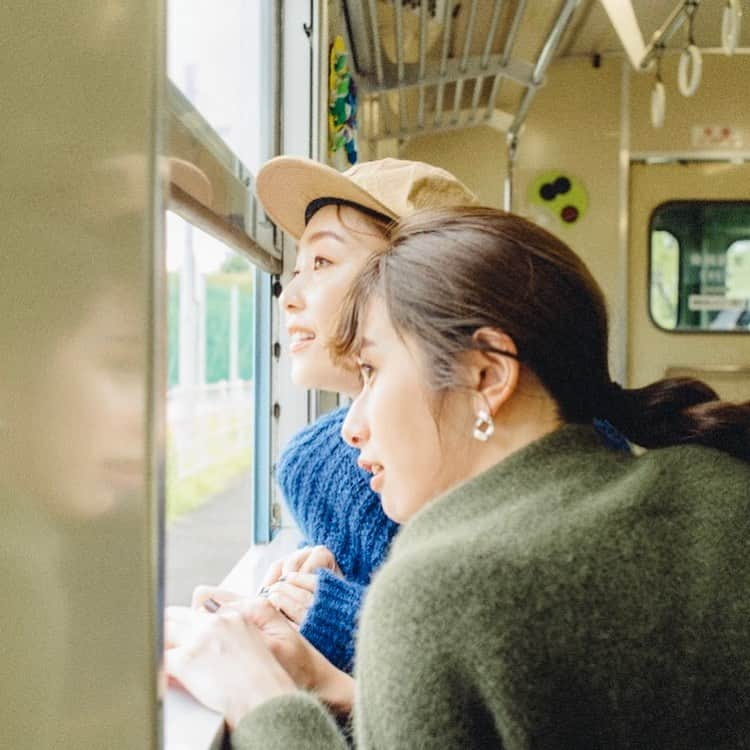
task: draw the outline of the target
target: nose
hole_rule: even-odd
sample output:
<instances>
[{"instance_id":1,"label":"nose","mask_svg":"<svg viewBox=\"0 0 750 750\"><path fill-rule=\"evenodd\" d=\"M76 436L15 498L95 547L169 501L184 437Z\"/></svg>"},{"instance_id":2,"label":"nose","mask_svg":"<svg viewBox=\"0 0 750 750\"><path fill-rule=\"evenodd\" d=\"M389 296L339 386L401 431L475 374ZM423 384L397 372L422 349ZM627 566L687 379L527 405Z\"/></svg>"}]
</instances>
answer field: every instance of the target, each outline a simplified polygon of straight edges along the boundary
<instances>
[{"instance_id":1,"label":"nose","mask_svg":"<svg viewBox=\"0 0 750 750\"><path fill-rule=\"evenodd\" d=\"M298 276L295 276L287 283L279 297L279 302L281 309L287 312L292 312L304 308L304 302L300 293L300 286L298 282Z\"/></svg>"},{"instance_id":2,"label":"nose","mask_svg":"<svg viewBox=\"0 0 750 750\"><path fill-rule=\"evenodd\" d=\"M362 393L353 402L342 425L341 434L346 443L351 446L360 449L365 445L369 438L369 429L364 414L364 406Z\"/></svg>"}]
</instances>

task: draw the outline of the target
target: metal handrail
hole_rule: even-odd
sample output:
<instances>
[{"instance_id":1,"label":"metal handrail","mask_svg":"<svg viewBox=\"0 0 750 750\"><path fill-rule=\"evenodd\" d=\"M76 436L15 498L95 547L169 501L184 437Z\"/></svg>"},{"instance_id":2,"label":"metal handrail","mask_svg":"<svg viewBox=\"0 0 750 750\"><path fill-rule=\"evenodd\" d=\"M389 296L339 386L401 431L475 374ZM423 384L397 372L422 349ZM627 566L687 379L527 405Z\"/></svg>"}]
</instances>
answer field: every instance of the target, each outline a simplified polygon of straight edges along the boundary
<instances>
[{"instance_id":1,"label":"metal handrail","mask_svg":"<svg viewBox=\"0 0 750 750\"><path fill-rule=\"evenodd\" d=\"M497 30L503 3L503 0L495 0L492 17L485 44L480 60L480 67L483 71L487 69L492 46ZM480 75L475 80L470 113L469 118L469 122L475 122L478 111L480 95L485 76Z\"/></svg>"},{"instance_id":2,"label":"metal handrail","mask_svg":"<svg viewBox=\"0 0 750 750\"><path fill-rule=\"evenodd\" d=\"M502 71L509 63L521 23L526 7L526 0L519 0L515 12L504 46L501 58L500 68L496 71L486 111L486 118L489 118L495 107L495 104L502 80Z\"/></svg>"},{"instance_id":3,"label":"metal handrail","mask_svg":"<svg viewBox=\"0 0 750 750\"><path fill-rule=\"evenodd\" d=\"M544 76L562 37L580 0L567 0L546 39L539 57L536 62L532 78L535 87L527 89L518 108L514 121L510 129L511 134L517 134L526 118L532 100L536 93L536 87L542 83Z\"/></svg>"},{"instance_id":4,"label":"metal handrail","mask_svg":"<svg viewBox=\"0 0 750 750\"><path fill-rule=\"evenodd\" d=\"M431 28L426 0L419 4L419 17L409 19L418 30L418 56L413 57L404 48L407 21L401 0L394 0L391 25L395 50L390 59L384 58L376 2L372 0L360 5L350 0L347 4L347 17L358 21L359 27L347 21L350 31L355 28L360 43L367 39L361 68L355 59L362 99L362 136L374 141L386 136L405 137L430 131L448 130L477 122L480 109L482 123L510 131L511 135L517 135L528 113L531 103L577 7L581 0L565 0L542 46L538 59L532 62L516 59L512 56L527 6L527 0L516 0L500 54L491 54L505 5L504 0L493 0L487 32L481 31L481 48L477 55L471 55L472 43L476 37L480 6L479 0L466 3L466 22L459 39L452 39L455 1L444 0L439 9L441 26L439 58L427 64L428 40L437 29ZM506 77L524 89L515 111L498 112L495 108L501 84ZM451 115L445 116L445 88L453 84ZM409 89L417 89L415 119L407 109L413 100L406 98ZM435 98L432 111L427 112L426 90L434 86ZM462 103L465 87L473 85L473 93L464 112ZM480 101L488 77L492 82L486 104ZM456 45L456 55L451 57L451 43ZM385 99L388 92L393 92L394 97Z\"/></svg>"},{"instance_id":5,"label":"metal handrail","mask_svg":"<svg viewBox=\"0 0 750 750\"><path fill-rule=\"evenodd\" d=\"M280 253L259 231L257 202L252 174L213 129L202 115L172 82L168 80L167 93L168 118L165 161L169 183L169 208L230 247L244 254L265 271L277 273L281 270Z\"/></svg>"},{"instance_id":6,"label":"metal handrail","mask_svg":"<svg viewBox=\"0 0 750 750\"><path fill-rule=\"evenodd\" d=\"M700 4L700 0L682 0L673 10L659 29L654 34L651 41L647 46L640 64L640 69L644 71L656 56L660 48L664 47L671 38L681 27Z\"/></svg>"}]
</instances>

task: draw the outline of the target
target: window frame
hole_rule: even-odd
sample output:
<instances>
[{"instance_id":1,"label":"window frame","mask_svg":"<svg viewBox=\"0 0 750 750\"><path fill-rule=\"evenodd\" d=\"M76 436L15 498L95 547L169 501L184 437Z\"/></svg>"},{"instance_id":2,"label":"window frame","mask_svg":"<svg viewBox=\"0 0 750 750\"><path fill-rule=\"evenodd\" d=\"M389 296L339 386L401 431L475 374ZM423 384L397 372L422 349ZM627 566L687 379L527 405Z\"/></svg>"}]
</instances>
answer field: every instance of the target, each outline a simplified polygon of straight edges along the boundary
<instances>
[{"instance_id":1,"label":"window frame","mask_svg":"<svg viewBox=\"0 0 750 750\"><path fill-rule=\"evenodd\" d=\"M664 328L656 322L652 314L651 299L651 283L653 271L653 259L651 245L651 239L658 212L666 208L684 206L731 205L745 204L750 211L750 200L730 199L679 199L665 201L654 207L650 214L646 230L646 246L648 250L648 269L645 281L647 291L646 295L647 313L648 319L655 328L664 334L689 335L747 335L750 330L726 329L686 328L677 327L673 329ZM679 250L678 283L678 307L677 311L678 325L684 303L682 294L683 268L682 256L683 250L680 234L670 227L661 226L657 229L670 232L677 239Z\"/></svg>"}]
</instances>

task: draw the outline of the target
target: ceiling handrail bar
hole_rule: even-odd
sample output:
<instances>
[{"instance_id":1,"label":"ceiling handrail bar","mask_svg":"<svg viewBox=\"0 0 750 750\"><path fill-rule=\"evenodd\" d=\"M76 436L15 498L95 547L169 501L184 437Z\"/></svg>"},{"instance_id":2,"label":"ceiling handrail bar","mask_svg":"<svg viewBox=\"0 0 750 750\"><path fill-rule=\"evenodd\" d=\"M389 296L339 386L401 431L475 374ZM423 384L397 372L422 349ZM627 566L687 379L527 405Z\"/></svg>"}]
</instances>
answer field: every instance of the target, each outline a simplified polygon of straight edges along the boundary
<instances>
[{"instance_id":1,"label":"ceiling handrail bar","mask_svg":"<svg viewBox=\"0 0 750 750\"><path fill-rule=\"evenodd\" d=\"M487 69L493 41L496 34L503 3L503 0L495 0L493 9L493 13L489 29L480 61L480 66L483 71ZM475 122L478 112L481 91L485 77L480 74L475 80L471 106L471 111L469 117L469 122Z\"/></svg>"},{"instance_id":2,"label":"ceiling handrail bar","mask_svg":"<svg viewBox=\"0 0 750 750\"><path fill-rule=\"evenodd\" d=\"M526 7L526 0L519 0L505 43L501 59L501 71L496 72L491 90L485 115L485 119L489 119L495 107L495 103L500 87L502 79L502 70L509 62L519 29Z\"/></svg>"},{"instance_id":3,"label":"ceiling handrail bar","mask_svg":"<svg viewBox=\"0 0 750 750\"><path fill-rule=\"evenodd\" d=\"M375 5L375 0L368 0L368 6L370 17L370 23L372 31L372 40L374 52L376 72L376 79L381 87L384 79L383 72L383 66L380 37L378 27L377 11ZM382 125L386 135L390 135L390 128L387 116L387 104L385 96L382 92L379 96L379 116L378 120ZM380 126L377 130L380 131Z\"/></svg>"},{"instance_id":4,"label":"ceiling handrail bar","mask_svg":"<svg viewBox=\"0 0 750 750\"><path fill-rule=\"evenodd\" d=\"M459 72L463 75L465 75L471 44L477 8L477 0L472 0L464 38L464 42L461 57L459 68ZM460 102L465 78L461 77L457 82L454 92L454 98L452 120L454 123L458 121Z\"/></svg>"},{"instance_id":5,"label":"ceiling handrail bar","mask_svg":"<svg viewBox=\"0 0 750 750\"><path fill-rule=\"evenodd\" d=\"M509 131L509 135L514 135L518 133L527 115L538 86L542 83L547 69L576 9L579 4L580 0L567 0L545 41L544 45L535 65L533 76L534 86L527 89L521 101L514 120Z\"/></svg>"},{"instance_id":6,"label":"ceiling handrail bar","mask_svg":"<svg viewBox=\"0 0 750 750\"><path fill-rule=\"evenodd\" d=\"M425 87L423 81L425 74L426 50L427 24L427 2L424 0L420 4L420 22L419 45L419 61L418 76L420 81L417 120L417 128L424 128Z\"/></svg>"},{"instance_id":7,"label":"ceiling handrail bar","mask_svg":"<svg viewBox=\"0 0 750 750\"><path fill-rule=\"evenodd\" d=\"M682 0L673 10L662 25L654 34L650 42L646 47L643 57L640 63L640 70L645 70L656 57L659 47L663 47L690 17L695 11L700 4L700 0Z\"/></svg>"},{"instance_id":8,"label":"ceiling handrail bar","mask_svg":"<svg viewBox=\"0 0 750 750\"><path fill-rule=\"evenodd\" d=\"M445 5L443 23L444 29L440 68L440 73L441 79L445 74L446 70L451 29L452 11L452 4L451 0L445 0ZM442 115L444 91L445 82L442 80L438 83L437 92L437 99L435 109L434 124L437 128L442 124Z\"/></svg>"},{"instance_id":9,"label":"ceiling handrail bar","mask_svg":"<svg viewBox=\"0 0 750 750\"><path fill-rule=\"evenodd\" d=\"M403 7L401 1L394 2L395 9L394 18L396 42L396 56L398 83L399 116L400 128L403 129L407 126L407 118L405 96L403 85L404 77L404 66L403 49L404 45L403 24Z\"/></svg>"}]
</instances>

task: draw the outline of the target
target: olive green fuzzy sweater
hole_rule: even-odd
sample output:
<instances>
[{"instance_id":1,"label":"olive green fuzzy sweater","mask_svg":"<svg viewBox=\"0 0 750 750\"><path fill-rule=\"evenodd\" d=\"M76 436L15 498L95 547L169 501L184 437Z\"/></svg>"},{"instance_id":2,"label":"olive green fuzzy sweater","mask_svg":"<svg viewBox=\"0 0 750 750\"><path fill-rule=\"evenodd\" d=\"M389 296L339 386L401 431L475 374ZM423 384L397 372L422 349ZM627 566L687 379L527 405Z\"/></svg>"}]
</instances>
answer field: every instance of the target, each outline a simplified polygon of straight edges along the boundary
<instances>
[{"instance_id":1,"label":"olive green fuzzy sweater","mask_svg":"<svg viewBox=\"0 0 750 750\"><path fill-rule=\"evenodd\" d=\"M638 458L606 449L591 428L568 425L516 453L478 477L431 503L405 526L366 598L357 646L355 736L359 748L676 748L750 748L750 465L700 446L653 450ZM343 748L347 745L330 717L312 696L299 694L270 701L244 717L232 736L235 749Z\"/></svg>"}]
</instances>

